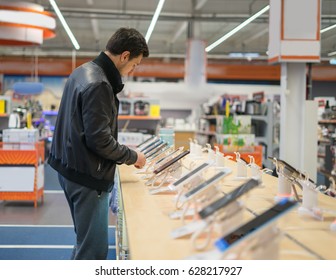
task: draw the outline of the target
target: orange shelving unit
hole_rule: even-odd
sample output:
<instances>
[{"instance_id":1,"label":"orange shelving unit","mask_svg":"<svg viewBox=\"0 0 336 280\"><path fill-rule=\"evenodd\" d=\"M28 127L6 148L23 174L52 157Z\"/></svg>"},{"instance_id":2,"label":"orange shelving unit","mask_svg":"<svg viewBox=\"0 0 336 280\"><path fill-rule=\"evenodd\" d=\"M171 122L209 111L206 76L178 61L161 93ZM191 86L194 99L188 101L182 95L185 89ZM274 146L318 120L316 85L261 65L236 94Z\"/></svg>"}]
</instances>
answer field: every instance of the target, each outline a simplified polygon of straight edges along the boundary
<instances>
[{"instance_id":1,"label":"orange shelving unit","mask_svg":"<svg viewBox=\"0 0 336 280\"><path fill-rule=\"evenodd\" d=\"M44 142L41 141L36 143L4 143L0 142L0 200L8 200L19 201L26 200L34 202L34 207L37 207L37 203L40 198L43 204L44 190L44 163L45 157Z\"/></svg>"}]
</instances>

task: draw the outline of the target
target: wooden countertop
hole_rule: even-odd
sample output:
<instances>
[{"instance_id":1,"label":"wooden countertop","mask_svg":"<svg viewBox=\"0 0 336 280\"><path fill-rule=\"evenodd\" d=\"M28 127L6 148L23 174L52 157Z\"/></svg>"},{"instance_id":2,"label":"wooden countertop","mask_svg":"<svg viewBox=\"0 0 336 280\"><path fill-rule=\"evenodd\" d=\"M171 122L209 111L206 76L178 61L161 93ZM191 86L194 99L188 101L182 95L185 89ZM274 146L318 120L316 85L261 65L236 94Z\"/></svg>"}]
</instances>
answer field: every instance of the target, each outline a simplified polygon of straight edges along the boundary
<instances>
[{"instance_id":1,"label":"wooden countertop","mask_svg":"<svg viewBox=\"0 0 336 280\"><path fill-rule=\"evenodd\" d=\"M168 215L175 210L174 201L175 195L170 193L151 195L148 188L135 168L131 166L123 165L119 167L121 187L130 253L130 258L137 260L165 260L184 259L191 255L198 253L193 247L189 237L178 239L173 239L169 236L172 230L182 226L182 220L171 220ZM336 213L324 213L324 220L320 221L312 218L299 216L297 208L280 219L277 224L283 233L280 242L279 259L298 259L302 260L319 259L336 259L336 232L330 232L330 225L336 218ZM252 190L242 200L245 206L244 213L244 221L253 218L252 213L260 213L273 205L277 190L277 178L265 174L263 177L264 187ZM232 168L232 173L224 179L222 188L224 192L228 192L243 183L234 179L236 171L236 162L230 161L227 165ZM336 211L336 199L319 194L319 207ZM186 165L192 160L189 155L184 161ZM207 250L213 248L212 241Z\"/></svg>"}]
</instances>

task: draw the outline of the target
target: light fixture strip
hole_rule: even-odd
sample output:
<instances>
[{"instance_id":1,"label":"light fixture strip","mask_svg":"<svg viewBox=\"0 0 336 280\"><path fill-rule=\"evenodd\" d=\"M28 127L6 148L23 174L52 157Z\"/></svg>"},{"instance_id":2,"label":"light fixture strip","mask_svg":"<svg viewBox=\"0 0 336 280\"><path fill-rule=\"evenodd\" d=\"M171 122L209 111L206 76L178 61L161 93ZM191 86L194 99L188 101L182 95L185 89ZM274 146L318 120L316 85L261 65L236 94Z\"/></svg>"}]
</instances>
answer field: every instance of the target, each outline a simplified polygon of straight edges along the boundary
<instances>
[{"instance_id":1,"label":"light fixture strip","mask_svg":"<svg viewBox=\"0 0 336 280\"><path fill-rule=\"evenodd\" d=\"M145 39L148 44L148 42L150 37L153 31L157 21L160 14L165 1L166 0L160 0L157 6L156 10L154 14L151 22L146 34Z\"/></svg>"},{"instance_id":2,"label":"light fixture strip","mask_svg":"<svg viewBox=\"0 0 336 280\"><path fill-rule=\"evenodd\" d=\"M254 20L270 9L270 5L267 5L267 6L249 18L239 25L229 32L213 43L207 47L205 49L206 52L208 52L219 45L246 26Z\"/></svg>"},{"instance_id":3,"label":"light fixture strip","mask_svg":"<svg viewBox=\"0 0 336 280\"><path fill-rule=\"evenodd\" d=\"M336 51L335 51L328 53L328 56L332 56L336 55Z\"/></svg>"},{"instance_id":4,"label":"light fixture strip","mask_svg":"<svg viewBox=\"0 0 336 280\"><path fill-rule=\"evenodd\" d=\"M68 25L64 18L55 1L53 0L49 0L49 1L56 13L63 26L69 37L72 43L76 50L79 50L80 48L80 47L76 39Z\"/></svg>"},{"instance_id":5,"label":"light fixture strip","mask_svg":"<svg viewBox=\"0 0 336 280\"><path fill-rule=\"evenodd\" d=\"M334 28L336 28L336 24L332 25L323 29L320 30L320 33L323 33L330 30Z\"/></svg>"}]
</instances>

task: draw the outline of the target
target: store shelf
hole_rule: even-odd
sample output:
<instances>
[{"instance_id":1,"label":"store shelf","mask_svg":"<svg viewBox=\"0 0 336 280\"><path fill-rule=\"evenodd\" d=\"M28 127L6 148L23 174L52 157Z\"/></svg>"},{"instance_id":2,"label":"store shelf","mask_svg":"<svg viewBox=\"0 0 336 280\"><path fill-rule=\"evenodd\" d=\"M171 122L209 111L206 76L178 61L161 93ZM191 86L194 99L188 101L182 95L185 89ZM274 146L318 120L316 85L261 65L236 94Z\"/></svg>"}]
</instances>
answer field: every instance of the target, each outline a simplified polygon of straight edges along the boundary
<instances>
[{"instance_id":1,"label":"store shelf","mask_svg":"<svg viewBox=\"0 0 336 280\"><path fill-rule=\"evenodd\" d=\"M206 135L212 136L216 136L217 133L216 132L208 131L196 131L196 133Z\"/></svg>"},{"instance_id":2,"label":"store shelf","mask_svg":"<svg viewBox=\"0 0 336 280\"><path fill-rule=\"evenodd\" d=\"M319 120L318 123L321 124L336 124L336 120Z\"/></svg>"},{"instance_id":3,"label":"store shelf","mask_svg":"<svg viewBox=\"0 0 336 280\"><path fill-rule=\"evenodd\" d=\"M0 200L11 200L15 201L22 200L34 201L34 207L37 207L37 202L40 198L43 203L44 189L44 157L45 153L43 141L35 143L0 143L0 177L3 177L0 193ZM14 149L13 150L13 145L18 148ZM27 147L31 147L28 150ZM18 177L17 174L21 174Z\"/></svg>"},{"instance_id":4,"label":"store shelf","mask_svg":"<svg viewBox=\"0 0 336 280\"><path fill-rule=\"evenodd\" d=\"M161 117L142 116L128 115L119 115L118 118L118 120L147 120L145 121L150 120L154 120L152 121L157 120L155 121L160 120L161 120Z\"/></svg>"}]
</instances>

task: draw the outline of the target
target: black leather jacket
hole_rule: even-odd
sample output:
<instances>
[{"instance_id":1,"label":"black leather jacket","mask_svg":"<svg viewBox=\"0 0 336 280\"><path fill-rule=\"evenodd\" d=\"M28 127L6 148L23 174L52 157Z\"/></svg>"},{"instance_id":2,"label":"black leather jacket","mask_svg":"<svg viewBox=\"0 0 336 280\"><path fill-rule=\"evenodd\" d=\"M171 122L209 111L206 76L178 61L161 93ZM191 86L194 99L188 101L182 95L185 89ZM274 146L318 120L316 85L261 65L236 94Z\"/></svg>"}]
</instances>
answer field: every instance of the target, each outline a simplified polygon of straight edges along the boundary
<instances>
[{"instance_id":1,"label":"black leather jacket","mask_svg":"<svg viewBox=\"0 0 336 280\"><path fill-rule=\"evenodd\" d=\"M83 186L102 191L111 191L113 184L116 164L134 164L138 158L136 152L117 142L118 125L117 121L119 101L116 95L123 89L120 73L106 54L102 52L96 59L77 68L70 76L65 86L58 114L48 163L64 177Z\"/></svg>"}]
</instances>

